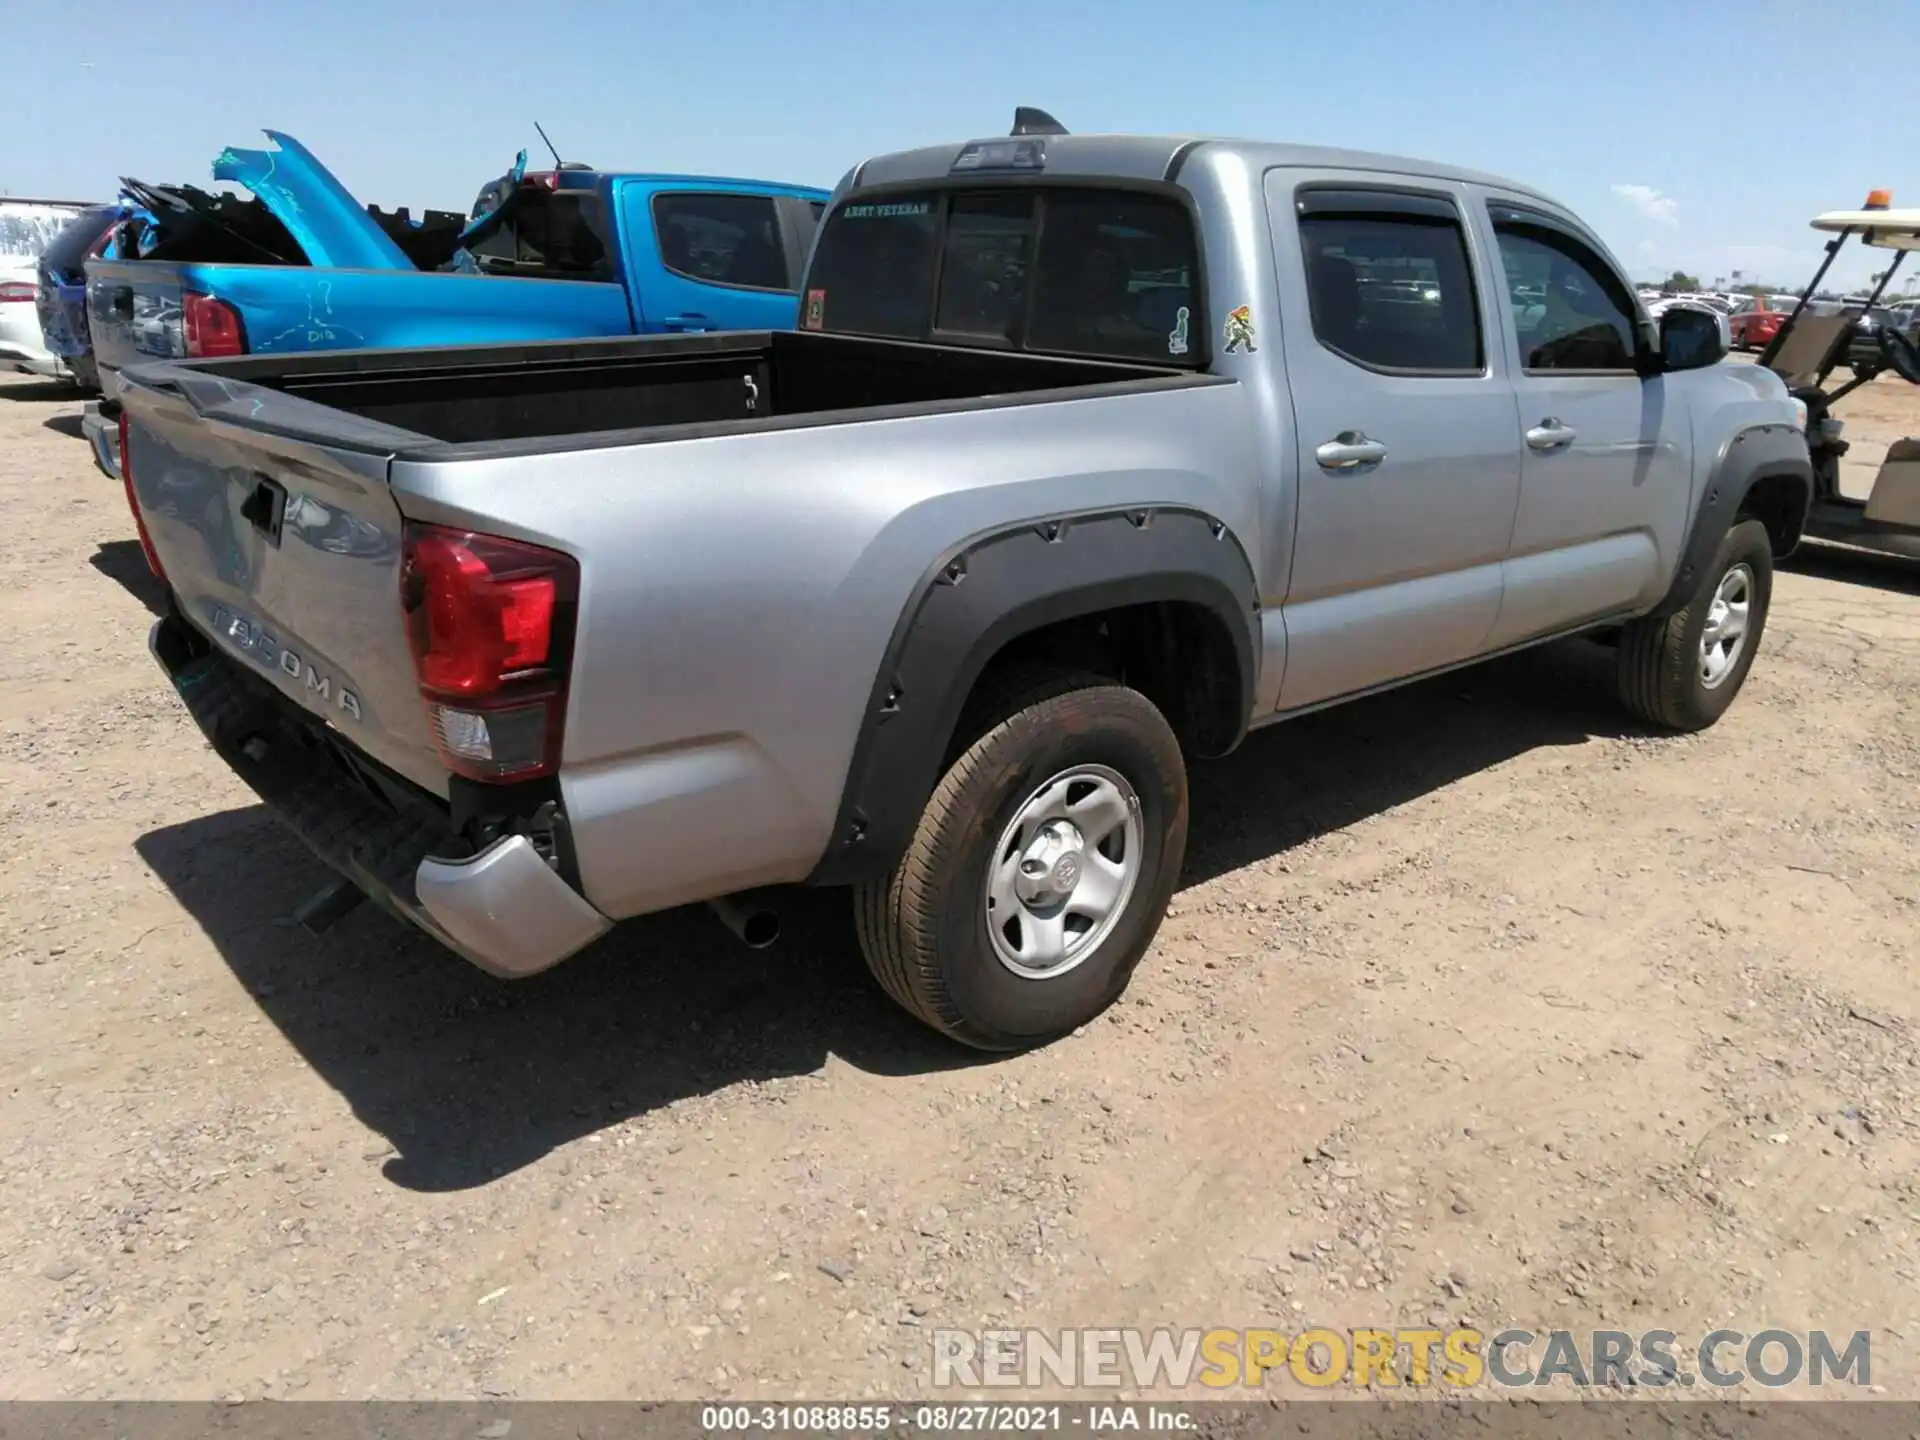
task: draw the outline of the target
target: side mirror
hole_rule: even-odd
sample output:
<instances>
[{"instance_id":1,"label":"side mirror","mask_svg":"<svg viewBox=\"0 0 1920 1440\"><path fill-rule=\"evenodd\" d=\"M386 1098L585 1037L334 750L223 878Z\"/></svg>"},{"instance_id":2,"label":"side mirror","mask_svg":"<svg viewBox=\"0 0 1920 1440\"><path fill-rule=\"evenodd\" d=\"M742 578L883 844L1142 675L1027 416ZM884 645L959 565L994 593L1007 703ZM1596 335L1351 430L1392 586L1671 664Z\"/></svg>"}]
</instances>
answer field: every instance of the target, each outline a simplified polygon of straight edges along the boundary
<instances>
[{"instance_id":1,"label":"side mirror","mask_svg":"<svg viewBox=\"0 0 1920 1440\"><path fill-rule=\"evenodd\" d=\"M1661 315L1659 325L1661 369L1668 372L1702 368L1719 363L1728 354L1728 329L1725 317L1708 310L1675 304Z\"/></svg>"}]
</instances>

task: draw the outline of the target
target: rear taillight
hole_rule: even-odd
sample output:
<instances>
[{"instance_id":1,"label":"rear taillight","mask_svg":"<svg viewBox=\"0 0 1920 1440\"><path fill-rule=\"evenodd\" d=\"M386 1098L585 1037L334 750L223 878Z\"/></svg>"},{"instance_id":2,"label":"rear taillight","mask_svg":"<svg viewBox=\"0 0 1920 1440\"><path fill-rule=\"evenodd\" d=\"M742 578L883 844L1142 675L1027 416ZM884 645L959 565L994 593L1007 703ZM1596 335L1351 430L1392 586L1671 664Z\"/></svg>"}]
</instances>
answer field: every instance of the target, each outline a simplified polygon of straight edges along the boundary
<instances>
[{"instance_id":1,"label":"rear taillight","mask_svg":"<svg viewBox=\"0 0 1920 1440\"><path fill-rule=\"evenodd\" d=\"M578 590L578 565L570 555L519 541L411 522L404 529L401 598L419 686L438 750L452 772L480 781L519 780L552 773L558 765Z\"/></svg>"},{"instance_id":2,"label":"rear taillight","mask_svg":"<svg viewBox=\"0 0 1920 1440\"><path fill-rule=\"evenodd\" d=\"M36 298L36 287L32 283L20 282L0 282L0 303L33 303Z\"/></svg>"},{"instance_id":3,"label":"rear taillight","mask_svg":"<svg viewBox=\"0 0 1920 1440\"><path fill-rule=\"evenodd\" d=\"M155 576L164 582L165 574L139 508L135 490L128 443L129 421L127 412L122 408L118 420L119 469L128 504L136 525L137 535L148 565Z\"/></svg>"},{"instance_id":4,"label":"rear taillight","mask_svg":"<svg viewBox=\"0 0 1920 1440\"><path fill-rule=\"evenodd\" d=\"M186 353L191 358L212 358L246 354L244 331L238 312L225 302L208 295L187 292L182 295L182 311Z\"/></svg>"}]
</instances>

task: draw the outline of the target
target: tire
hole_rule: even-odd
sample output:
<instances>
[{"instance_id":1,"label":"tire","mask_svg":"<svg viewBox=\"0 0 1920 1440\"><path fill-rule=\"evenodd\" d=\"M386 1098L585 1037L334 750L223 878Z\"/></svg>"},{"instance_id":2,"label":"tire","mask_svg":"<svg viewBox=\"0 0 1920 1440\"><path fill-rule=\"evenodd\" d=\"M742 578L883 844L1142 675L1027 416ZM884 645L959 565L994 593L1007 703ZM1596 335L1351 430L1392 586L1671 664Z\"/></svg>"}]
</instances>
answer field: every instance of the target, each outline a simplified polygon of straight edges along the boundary
<instances>
[{"instance_id":1,"label":"tire","mask_svg":"<svg viewBox=\"0 0 1920 1440\"><path fill-rule=\"evenodd\" d=\"M1095 675L1027 676L974 711L975 738L941 777L902 860L886 879L861 885L855 893L856 928L869 969L889 996L926 1025L975 1050L1009 1051L1045 1044L1095 1019L1121 995L1161 923L1184 862L1188 825L1187 777L1177 740L1161 712L1140 693ZM1018 857L1045 870L1047 885L1093 884L1095 862L1131 877L1103 923L1076 909L1075 899L1092 891L1069 887L1064 905L1054 906L1051 892L1011 894L1008 883L1029 884ZM1055 833L1096 839L1080 850L1045 840L1048 809L1069 801L1084 807L1104 799L1104 816L1125 815L1106 839L1098 839L1092 810L1075 812L1088 828ZM1081 934L1049 974L1043 964L1049 911L1061 921L1061 935ZM997 926L1006 950L1027 946L1029 958L1005 958L991 926ZM1004 904L989 910L989 881L997 874ZM1058 858L1071 851L1077 857L1071 870ZM1008 831L1024 815L1023 834ZM991 871L997 854L1008 868Z\"/></svg>"},{"instance_id":2,"label":"tire","mask_svg":"<svg viewBox=\"0 0 1920 1440\"><path fill-rule=\"evenodd\" d=\"M1711 563L1703 570L1701 583L1683 608L1669 617L1633 620L1624 628L1618 655L1618 684L1621 701L1630 712L1648 723L1679 732L1701 731L1716 722L1737 696L1760 645L1770 604L1773 548L1766 528L1756 519L1740 520L1725 533ZM1743 590L1746 596L1745 625L1736 651L1721 643L1722 669L1710 680L1704 643L1717 600Z\"/></svg>"}]
</instances>

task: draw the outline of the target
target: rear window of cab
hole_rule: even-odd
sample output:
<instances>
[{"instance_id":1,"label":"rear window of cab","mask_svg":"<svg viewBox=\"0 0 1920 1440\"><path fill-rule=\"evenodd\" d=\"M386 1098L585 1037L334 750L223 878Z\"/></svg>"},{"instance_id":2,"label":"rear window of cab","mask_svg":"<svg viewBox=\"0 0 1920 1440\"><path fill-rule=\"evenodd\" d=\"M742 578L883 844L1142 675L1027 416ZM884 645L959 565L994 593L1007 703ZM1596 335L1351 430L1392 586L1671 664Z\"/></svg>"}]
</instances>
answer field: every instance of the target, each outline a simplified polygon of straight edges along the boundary
<instances>
[{"instance_id":1,"label":"rear window of cab","mask_svg":"<svg viewBox=\"0 0 1920 1440\"><path fill-rule=\"evenodd\" d=\"M846 201L826 217L802 299L801 326L808 329L1193 367L1206 362L1205 329L1200 312L1197 244L1190 212L1175 199L1123 190L1023 185L898 193Z\"/></svg>"}]
</instances>

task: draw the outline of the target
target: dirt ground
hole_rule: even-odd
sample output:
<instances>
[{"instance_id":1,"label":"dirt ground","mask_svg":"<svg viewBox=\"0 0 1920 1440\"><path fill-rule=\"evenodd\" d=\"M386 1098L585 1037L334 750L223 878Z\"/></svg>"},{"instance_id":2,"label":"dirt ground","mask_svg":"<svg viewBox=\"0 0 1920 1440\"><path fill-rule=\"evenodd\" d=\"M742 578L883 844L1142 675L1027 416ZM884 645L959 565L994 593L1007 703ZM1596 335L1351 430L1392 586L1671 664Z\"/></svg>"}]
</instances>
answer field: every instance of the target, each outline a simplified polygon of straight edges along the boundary
<instances>
[{"instance_id":1,"label":"dirt ground","mask_svg":"<svg viewBox=\"0 0 1920 1440\"><path fill-rule=\"evenodd\" d=\"M545 977L500 984L366 907L319 940L284 921L326 876L213 757L144 651L154 595L120 491L91 467L67 391L30 381L0 385L0 981L3 992L0 1397L911 1397L926 1394L935 1327L1426 1325L1872 1331L1874 1383L1918 1397L1920 983L1911 964L1920 927L1920 564L1810 548L1780 576L1761 659L1730 716L1704 736L1655 739L1623 722L1608 694L1609 653L1582 641L1260 733L1231 759L1196 771L1190 875L1128 998L1105 1019L1037 1055L980 1063L898 1015L865 978L842 899L807 897L777 948L748 953L702 910L632 924ZM1920 432L1920 393L1883 379L1845 408L1859 437Z\"/></svg>"}]
</instances>

